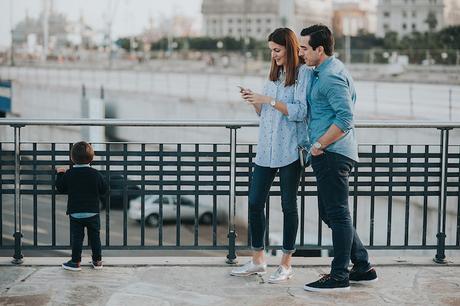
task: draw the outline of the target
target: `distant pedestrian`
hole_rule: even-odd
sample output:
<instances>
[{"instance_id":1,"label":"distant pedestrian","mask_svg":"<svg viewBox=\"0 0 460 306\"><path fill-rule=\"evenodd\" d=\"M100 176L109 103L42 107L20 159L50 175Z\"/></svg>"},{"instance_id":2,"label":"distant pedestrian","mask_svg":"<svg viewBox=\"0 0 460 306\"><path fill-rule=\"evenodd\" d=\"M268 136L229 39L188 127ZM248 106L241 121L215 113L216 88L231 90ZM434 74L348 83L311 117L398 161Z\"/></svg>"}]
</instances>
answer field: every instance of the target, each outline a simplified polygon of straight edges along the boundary
<instances>
[{"instance_id":1,"label":"distant pedestrian","mask_svg":"<svg viewBox=\"0 0 460 306\"><path fill-rule=\"evenodd\" d=\"M57 169L56 189L60 192L68 195L67 212L70 219L70 231L72 251L72 258L67 262L62 264L62 268L73 271L80 271L81 256L84 237L84 229L86 228L92 251L92 267L99 270L103 267L102 260L100 234L100 219L99 215L100 203L100 198L108 191L108 186L103 177L98 171L90 166L94 156L94 151L91 145L83 141L74 144L71 149L71 159L74 165L71 169L67 170L63 168Z\"/></svg>"}]
</instances>

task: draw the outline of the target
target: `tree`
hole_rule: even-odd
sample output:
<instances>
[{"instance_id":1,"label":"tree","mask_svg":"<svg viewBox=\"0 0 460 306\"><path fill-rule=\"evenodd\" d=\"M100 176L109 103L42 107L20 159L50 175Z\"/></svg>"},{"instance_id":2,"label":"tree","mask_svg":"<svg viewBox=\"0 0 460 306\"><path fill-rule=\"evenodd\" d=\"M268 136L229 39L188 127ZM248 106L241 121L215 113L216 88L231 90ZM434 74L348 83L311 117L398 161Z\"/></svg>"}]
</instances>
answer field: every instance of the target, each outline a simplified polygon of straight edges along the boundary
<instances>
[{"instance_id":1,"label":"tree","mask_svg":"<svg viewBox=\"0 0 460 306\"><path fill-rule=\"evenodd\" d=\"M460 49L460 26L452 26L445 28L438 33L439 39L441 44L447 49Z\"/></svg>"},{"instance_id":2,"label":"tree","mask_svg":"<svg viewBox=\"0 0 460 306\"><path fill-rule=\"evenodd\" d=\"M430 11L427 16L427 17L424 22L428 24L429 30L431 32L433 32L435 30L438 23L436 16L434 12Z\"/></svg>"}]
</instances>

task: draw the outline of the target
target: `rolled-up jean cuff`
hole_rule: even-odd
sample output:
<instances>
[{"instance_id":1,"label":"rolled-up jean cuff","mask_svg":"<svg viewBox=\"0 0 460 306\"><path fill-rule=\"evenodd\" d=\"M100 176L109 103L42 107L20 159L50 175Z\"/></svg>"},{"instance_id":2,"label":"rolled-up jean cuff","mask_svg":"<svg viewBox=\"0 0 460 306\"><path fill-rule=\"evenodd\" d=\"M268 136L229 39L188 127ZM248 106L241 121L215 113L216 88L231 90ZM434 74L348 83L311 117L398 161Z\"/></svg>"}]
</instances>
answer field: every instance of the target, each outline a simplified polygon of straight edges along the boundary
<instances>
[{"instance_id":1,"label":"rolled-up jean cuff","mask_svg":"<svg viewBox=\"0 0 460 306\"><path fill-rule=\"evenodd\" d=\"M285 254L292 254L297 250L295 249L291 250L287 250L283 248L282 247L282 252Z\"/></svg>"},{"instance_id":2,"label":"rolled-up jean cuff","mask_svg":"<svg viewBox=\"0 0 460 306\"><path fill-rule=\"evenodd\" d=\"M254 251L260 251L264 250L264 246L260 247L255 247L251 246L251 249Z\"/></svg>"}]
</instances>

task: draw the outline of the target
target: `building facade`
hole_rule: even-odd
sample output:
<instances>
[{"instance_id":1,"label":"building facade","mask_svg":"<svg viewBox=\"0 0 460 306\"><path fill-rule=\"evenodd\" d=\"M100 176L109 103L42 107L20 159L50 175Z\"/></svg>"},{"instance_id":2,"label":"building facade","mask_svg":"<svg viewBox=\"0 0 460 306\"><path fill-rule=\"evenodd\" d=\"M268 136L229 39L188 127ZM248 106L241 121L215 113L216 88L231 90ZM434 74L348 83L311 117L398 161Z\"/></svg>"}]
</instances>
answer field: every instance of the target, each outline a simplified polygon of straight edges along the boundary
<instances>
[{"instance_id":1,"label":"building facade","mask_svg":"<svg viewBox=\"0 0 460 306\"><path fill-rule=\"evenodd\" d=\"M204 35L216 38L229 36L236 38L251 37L260 40L265 40L270 33L276 28L283 26L293 28L297 33L303 28L312 24L319 23L331 25L332 21L332 0L203 0L202 7Z\"/></svg>"},{"instance_id":2,"label":"building facade","mask_svg":"<svg viewBox=\"0 0 460 306\"><path fill-rule=\"evenodd\" d=\"M460 25L460 0L445 0L445 26L449 26Z\"/></svg>"},{"instance_id":3,"label":"building facade","mask_svg":"<svg viewBox=\"0 0 460 306\"><path fill-rule=\"evenodd\" d=\"M356 36L361 31L368 33L376 33L376 6L369 0L362 0L360 1L346 1L334 2L333 7L333 27L334 33L338 36L346 35L349 36Z\"/></svg>"},{"instance_id":4,"label":"building facade","mask_svg":"<svg viewBox=\"0 0 460 306\"><path fill-rule=\"evenodd\" d=\"M379 0L377 7L377 30L376 35L383 38L387 32L397 32L400 38L413 32L417 32L438 31L444 27L444 1L440 0Z\"/></svg>"}]
</instances>

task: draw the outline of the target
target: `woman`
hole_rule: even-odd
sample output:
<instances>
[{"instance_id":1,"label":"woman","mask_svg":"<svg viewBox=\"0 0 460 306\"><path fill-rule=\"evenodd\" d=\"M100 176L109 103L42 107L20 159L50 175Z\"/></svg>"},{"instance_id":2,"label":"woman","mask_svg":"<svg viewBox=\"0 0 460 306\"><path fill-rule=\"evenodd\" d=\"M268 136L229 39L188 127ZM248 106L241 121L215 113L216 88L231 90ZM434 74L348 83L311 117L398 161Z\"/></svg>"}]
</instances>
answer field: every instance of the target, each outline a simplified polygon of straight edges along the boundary
<instances>
[{"instance_id":1,"label":"woman","mask_svg":"<svg viewBox=\"0 0 460 306\"><path fill-rule=\"evenodd\" d=\"M264 87L263 94L257 94L248 89L241 89L242 97L253 106L260 119L259 137L253 175L249 192L249 220L251 236L252 254L252 260L242 266L232 270L231 275L242 276L266 273L266 264L264 256L265 216L264 214L265 204L271 186L277 172L279 172L283 217L283 254L280 265L268 281L273 284L285 281L292 277L291 258L295 251L294 247L298 228L297 191L302 171L299 160L298 145L308 143L306 120L307 113L306 94L306 86L310 76L310 70L304 65L300 66L300 60L298 56L299 44L294 32L287 28L279 28L269 35L268 42L272 60L269 78Z\"/></svg>"}]
</instances>

